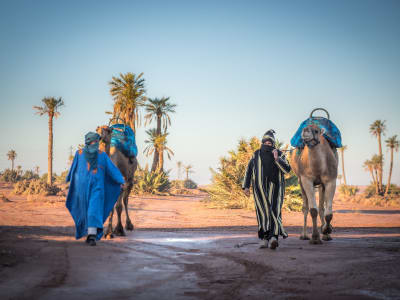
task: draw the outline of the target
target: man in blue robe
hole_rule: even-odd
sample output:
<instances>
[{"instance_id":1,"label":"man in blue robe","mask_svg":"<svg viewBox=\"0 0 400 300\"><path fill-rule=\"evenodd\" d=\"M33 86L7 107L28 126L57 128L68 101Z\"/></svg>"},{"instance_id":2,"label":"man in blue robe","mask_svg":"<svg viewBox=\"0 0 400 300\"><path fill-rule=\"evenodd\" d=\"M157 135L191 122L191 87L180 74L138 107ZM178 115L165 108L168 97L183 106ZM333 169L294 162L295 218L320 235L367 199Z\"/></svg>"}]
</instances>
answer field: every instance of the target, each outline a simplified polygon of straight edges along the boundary
<instances>
[{"instance_id":1,"label":"man in blue robe","mask_svg":"<svg viewBox=\"0 0 400 300\"><path fill-rule=\"evenodd\" d=\"M66 180L70 185L66 202L66 206L70 212L74 220L76 228L76 240L88 234L86 242L93 246L97 245L95 240L99 240L103 234L103 225L114 206L122 189L124 182L123 176L105 152L99 151L99 145L100 137L97 133L89 132L85 137L85 147L76 152L73 162Z\"/></svg>"}]
</instances>

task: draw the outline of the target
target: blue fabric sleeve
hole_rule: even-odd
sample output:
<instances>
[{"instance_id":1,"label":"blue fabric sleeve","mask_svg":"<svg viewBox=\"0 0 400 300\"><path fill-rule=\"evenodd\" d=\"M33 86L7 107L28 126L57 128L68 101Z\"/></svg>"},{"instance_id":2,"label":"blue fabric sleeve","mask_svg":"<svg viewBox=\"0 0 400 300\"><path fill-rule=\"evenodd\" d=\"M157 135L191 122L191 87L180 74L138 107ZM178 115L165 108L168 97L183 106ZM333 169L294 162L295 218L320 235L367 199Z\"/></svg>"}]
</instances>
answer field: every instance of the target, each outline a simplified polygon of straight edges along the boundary
<instances>
[{"instance_id":1,"label":"blue fabric sleeve","mask_svg":"<svg viewBox=\"0 0 400 300\"><path fill-rule=\"evenodd\" d=\"M120 184L124 184L125 182L125 181L121 173L108 156L108 155L104 153L105 157L105 162L106 172L110 179L112 179L115 183Z\"/></svg>"},{"instance_id":2,"label":"blue fabric sleeve","mask_svg":"<svg viewBox=\"0 0 400 300\"><path fill-rule=\"evenodd\" d=\"M76 151L73 162L71 166L70 170L66 178L66 182L70 182L72 178L71 178L77 166L78 159L78 155L79 155L78 151Z\"/></svg>"}]
</instances>

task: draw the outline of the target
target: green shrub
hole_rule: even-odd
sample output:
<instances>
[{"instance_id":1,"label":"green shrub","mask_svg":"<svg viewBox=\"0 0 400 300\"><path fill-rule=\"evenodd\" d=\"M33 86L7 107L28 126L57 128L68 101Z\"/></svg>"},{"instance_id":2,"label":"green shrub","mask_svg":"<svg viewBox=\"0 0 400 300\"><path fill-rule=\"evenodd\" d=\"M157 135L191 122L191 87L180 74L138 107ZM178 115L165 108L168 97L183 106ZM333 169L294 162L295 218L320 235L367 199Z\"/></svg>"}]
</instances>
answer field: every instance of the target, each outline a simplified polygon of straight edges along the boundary
<instances>
[{"instance_id":1,"label":"green shrub","mask_svg":"<svg viewBox=\"0 0 400 300\"><path fill-rule=\"evenodd\" d=\"M298 185L290 185L286 187L285 192L285 197L282 208L283 210L294 211L298 212L302 211L303 202L301 194L301 190L300 185L296 184Z\"/></svg>"},{"instance_id":2,"label":"green shrub","mask_svg":"<svg viewBox=\"0 0 400 300\"><path fill-rule=\"evenodd\" d=\"M23 180L19 182L17 182L14 186L14 193L16 194L31 195L41 195L45 196L50 195L57 195L61 190L60 188L55 185L51 186L41 180L37 179L32 179L34 180Z\"/></svg>"},{"instance_id":3,"label":"green shrub","mask_svg":"<svg viewBox=\"0 0 400 300\"><path fill-rule=\"evenodd\" d=\"M58 185L59 184L65 183L67 175L68 175L69 171L70 170L66 170L64 171L59 175L61 176L56 176L54 173L55 177L55 181Z\"/></svg>"},{"instance_id":4,"label":"green shrub","mask_svg":"<svg viewBox=\"0 0 400 300\"><path fill-rule=\"evenodd\" d=\"M195 189L197 188L197 184L192 180L190 179L188 179L184 181L184 188L191 189Z\"/></svg>"},{"instance_id":5,"label":"green shrub","mask_svg":"<svg viewBox=\"0 0 400 300\"><path fill-rule=\"evenodd\" d=\"M184 187L184 181L182 180L175 180L171 181L171 188L178 189L183 189Z\"/></svg>"},{"instance_id":6,"label":"green shrub","mask_svg":"<svg viewBox=\"0 0 400 300\"><path fill-rule=\"evenodd\" d=\"M27 180L38 179L40 178L39 175L38 175L32 171L31 170L27 170L22 177L23 180Z\"/></svg>"},{"instance_id":7,"label":"green shrub","mask_svg":"<svg viewBox=\"0 0 400 300\"><path fill-rule=\"evenodd\" d=\"M359 190L358 186L346 185L343 184L339 186L339 193L345 196L347 196L352 197L356 195Z\"/></svg>"},{"instance_id":8,"label":"green shrub","mask_svg":"<svg viewBox=\"0 0 400 300\"><path fill-rule=\"evenodd\" d=\"M133 189L133 193L138 194L159 194L166 193L171 189L171 184L169 180L169 176L168 172L150 172L146 169L139 168L136 173L134 185Z\"/></svg>"},{"instance_id":9,"label":"green shrub","mask_svg":"<svg viewBox=\"0 0 400 300\"><path fill-rule=\"evenodd\" d=\"M19 174L16 170L6 169L1 175L1 177L2 181L15 183L21 180L21 176Z\"/></svg>"},{"instance_id":10,"label":"green shrub","mask_svg":"<svg viewBox=\"0 0 400 300\"><path fill-rule=\"evenodd\" d=\"M48 173L46 173L42 175L41 179L43 182L47 182ZM57 177L56 173L53 173L52 182L55 182Z\"/></svg>"},{"instance_id":11,"label":"green shrub","mask_svg":"<svg viewBox=\"0 0 400 300\"><path fill-rule=\"evenodd\" d=\"M223 208L250 208L254 209L254 201L251 197L246 197L241 187L244 178L247 165L253 154L260 146L260 142L255 136L248 141L244 140L240 140L236 150L229 151L228 156L220 158L220 165L216 170L210 169L212 173L212 184L205 190L209 195L207 202L208 207Z\"/></svg>"}]
</instances>

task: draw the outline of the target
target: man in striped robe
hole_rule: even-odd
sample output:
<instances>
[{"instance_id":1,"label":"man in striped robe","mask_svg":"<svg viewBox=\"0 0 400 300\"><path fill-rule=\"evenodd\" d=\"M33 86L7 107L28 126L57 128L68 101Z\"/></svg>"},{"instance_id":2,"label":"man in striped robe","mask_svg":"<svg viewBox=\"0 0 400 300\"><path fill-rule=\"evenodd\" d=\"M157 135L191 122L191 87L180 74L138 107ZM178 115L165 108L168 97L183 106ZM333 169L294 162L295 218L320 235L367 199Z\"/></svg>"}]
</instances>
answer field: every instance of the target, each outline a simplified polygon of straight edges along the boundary
<instances>
[{"instance_id":1,"label":"man in striped robe","mask_svg":"<svg viewBox=\"0 0 400 300\"><path fill-rule=\"evenodd\" d=\"M249 189L251 183L252 185L258 223L258 235L261 241L260 248L268 248L269 241L271 250L278 248L278 236L286 238L288 235L284 229L282 223L281 210L283 202L285 189L285 181L284 174L290 173L291 168L282 151L275 148L274 130L268 130L262 138L262 144L260 149L256 150L248 164L245 175L242 187L246 195L250 195Z\"/></svg>"}]
</instances>

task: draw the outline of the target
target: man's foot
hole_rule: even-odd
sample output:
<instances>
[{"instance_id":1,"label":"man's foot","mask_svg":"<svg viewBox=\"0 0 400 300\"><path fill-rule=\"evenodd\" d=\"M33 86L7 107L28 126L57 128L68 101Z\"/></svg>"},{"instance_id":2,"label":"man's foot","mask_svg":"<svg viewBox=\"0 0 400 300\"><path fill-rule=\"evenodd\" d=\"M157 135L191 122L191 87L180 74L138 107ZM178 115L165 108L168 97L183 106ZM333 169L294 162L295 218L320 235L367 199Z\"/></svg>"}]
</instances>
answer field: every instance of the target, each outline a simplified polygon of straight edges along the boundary
<instances>
[{"instance_id":1,"label":"man's foot","mask_svg":"<svg viewBox=\"0 0 400 300\"><path fill-rule=\"evenodd\" d=\"M272 237L271 239L271 243L270 248L271 249L275 250L279 245L278 240L277 241L276 237Z\"/></svg>"},{"instance_id":2,"label":"man's foot","mask_svg":"<svg viewBox=\"0 0 400 300\"><path fill-rule=\"evenodd\" d=\"M260 249L264 248L268 248L268 240L261 240L259 246Z\"/></svg>"},{"instance_id":3,"label":"man's foot","mask_svg":"<svg viewBox=\"0 0 400 300\"><path fill-rule=\"evenodd\" d=\"M88 235L86 240L86 244L87 243L91 246L96 246L96 239L95 235Z\"/></svg>"}]
</instances>

